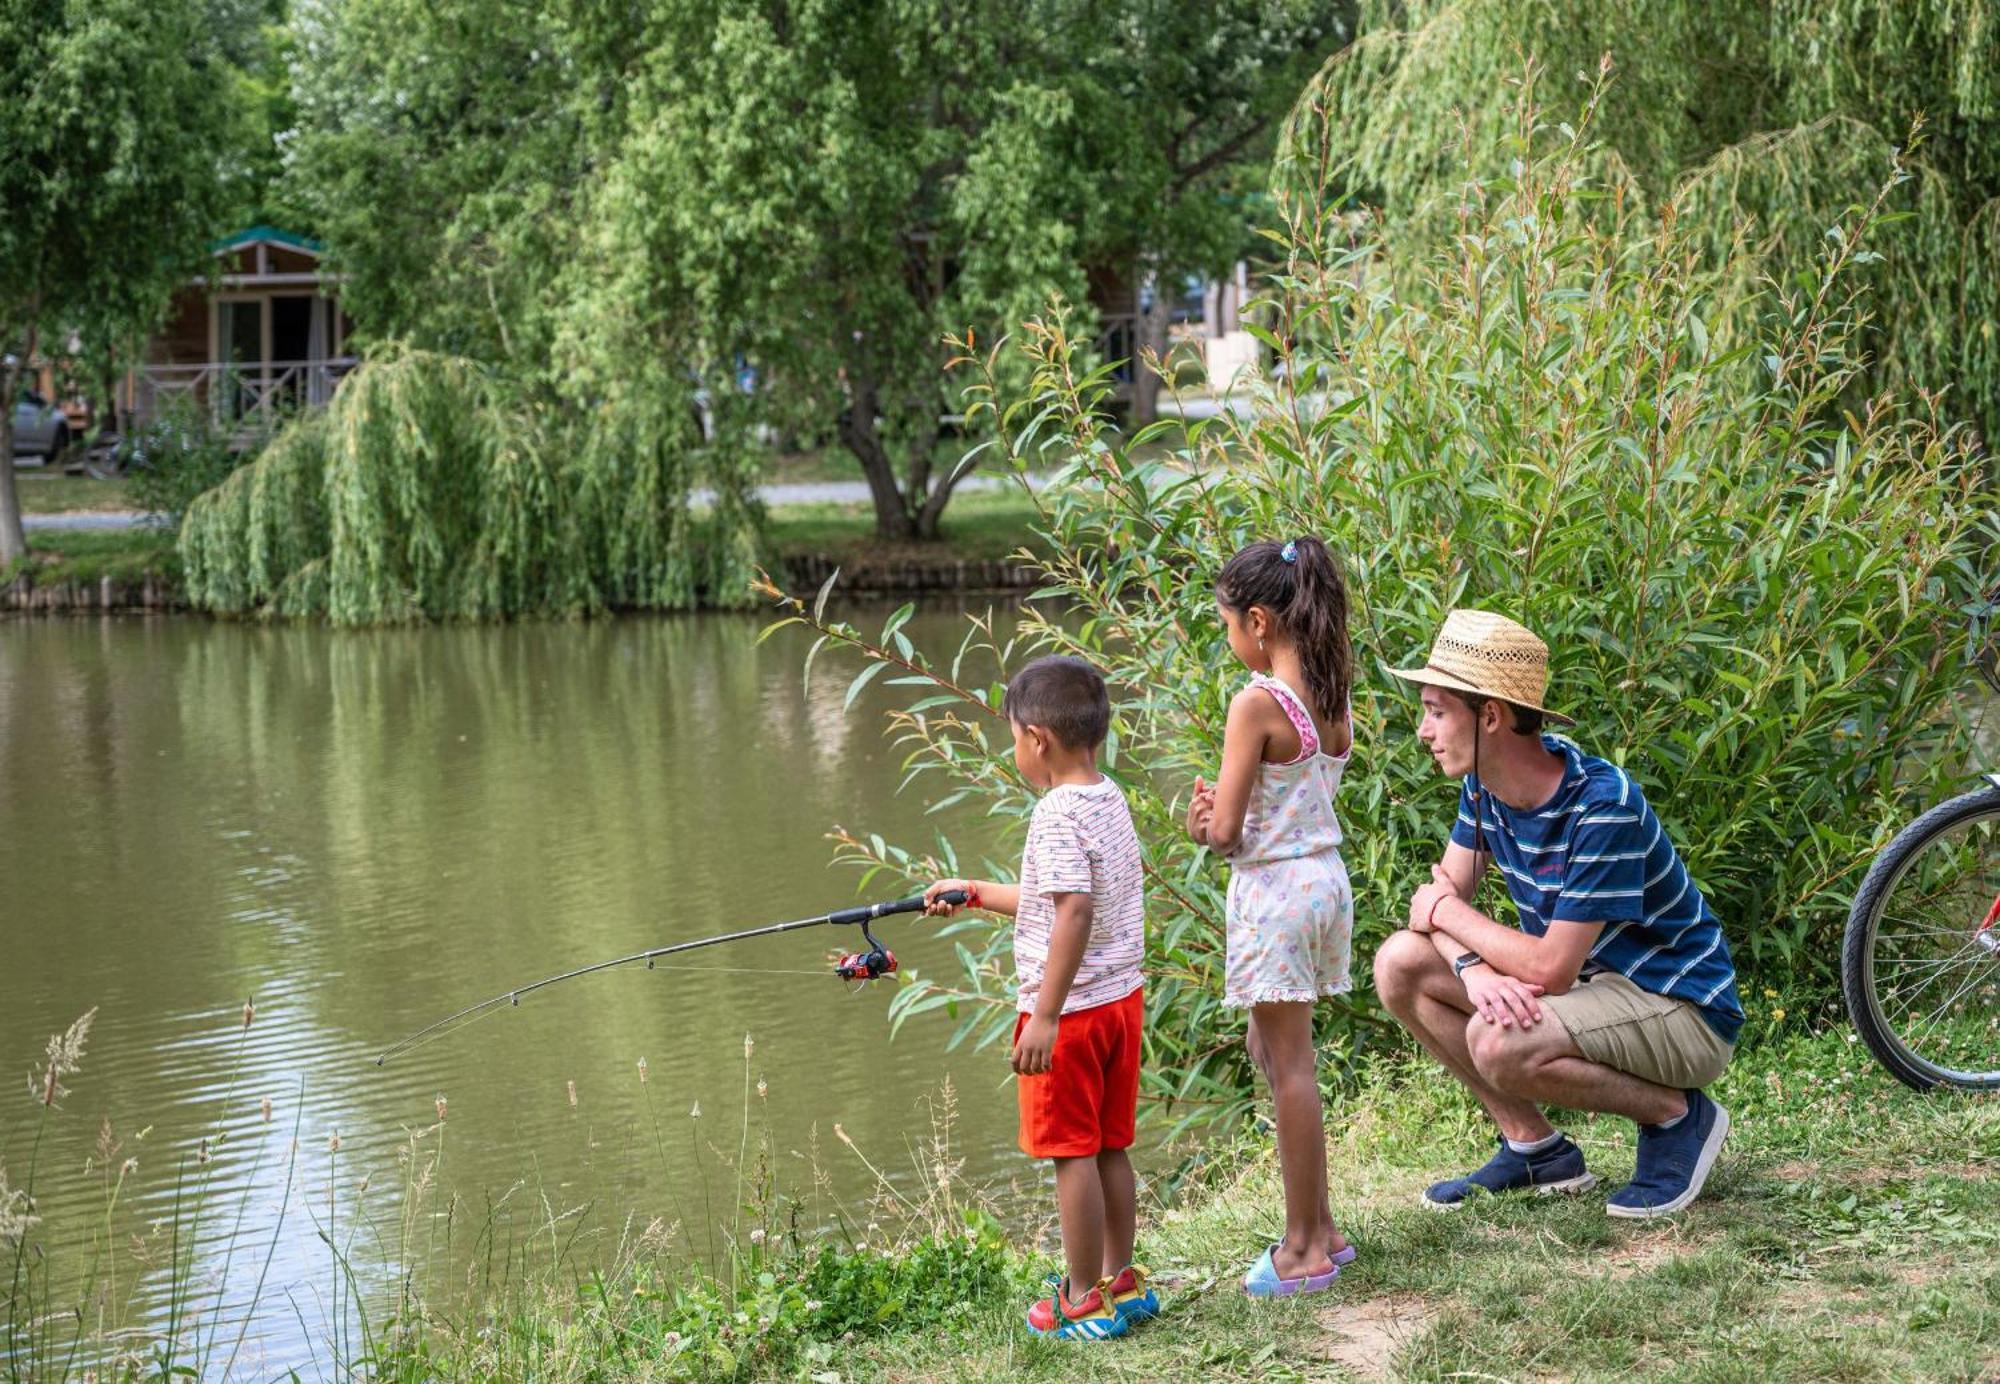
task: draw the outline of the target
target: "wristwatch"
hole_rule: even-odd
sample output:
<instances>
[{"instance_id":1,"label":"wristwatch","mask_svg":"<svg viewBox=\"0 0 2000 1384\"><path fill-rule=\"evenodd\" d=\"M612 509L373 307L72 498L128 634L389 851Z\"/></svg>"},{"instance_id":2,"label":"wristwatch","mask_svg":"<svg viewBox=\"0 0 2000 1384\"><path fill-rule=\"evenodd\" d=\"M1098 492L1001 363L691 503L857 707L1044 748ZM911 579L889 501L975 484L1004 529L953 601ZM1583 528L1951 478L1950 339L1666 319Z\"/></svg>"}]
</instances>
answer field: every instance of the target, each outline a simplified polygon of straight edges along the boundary
<instances>
[{"instance_id":1,"label":"wristwatch","mask_svg":"<svg viewBox=\"0 0 2000 1384\"><path fill-rule=\"evenodd\" d=\"M1484 963L1484 958L1476 952L1467 951L1454 959L1452 963L1453 972L1455 977L1462 978L1464 971L1471 966Z\"/></svg>"}]
</instances>

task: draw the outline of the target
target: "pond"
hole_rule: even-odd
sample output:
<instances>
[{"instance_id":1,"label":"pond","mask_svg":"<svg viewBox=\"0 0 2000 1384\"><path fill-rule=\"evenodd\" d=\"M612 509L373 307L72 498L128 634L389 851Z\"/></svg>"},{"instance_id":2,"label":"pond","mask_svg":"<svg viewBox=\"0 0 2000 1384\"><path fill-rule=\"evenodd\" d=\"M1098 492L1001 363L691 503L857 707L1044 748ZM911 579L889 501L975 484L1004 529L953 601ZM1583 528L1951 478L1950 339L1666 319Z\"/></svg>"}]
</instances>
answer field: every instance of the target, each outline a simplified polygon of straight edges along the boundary
<instances>
[{"instance_id":1,"label":"pond","mask_svg":"<svg viewBox=\"0 0 2000 1384\"><path fill-rule=\"evenodd\" d=\"M0 1064L27 1071L52 1035L95 1008L80 1069L35 1151L39 1110L16 1075L0 1104L0 1162L17 1188L35 1163L41 1238L71 1251L56 1288L76 1274L128 1158L114 1223L118 1295L137 1285L136 1321L164 1313L177 1233L219 1368L254 1292L259 1305L241 1357L260 1376L324 1353L333 1333L354 1331L353 1292L381 1318L390 1278L414 1263L435 1281L481 1284L562 1255L583 1266L655 1221L680 1253L708 1260L743 1221L739 1157L752 1177L765 1146L779 1192L862 1205L878 1185L861 1156L902 1185L930 1166L934 1107L949 1081L955 1105L952 1155L974 1183L1031 1174L1012 1150L1012 1097L1000 1052L944 1052L951 1021L926 1015L889 1040L887 985L846 987L825 966L829 947L860 942L851 929L809 931L690 954L683 969L622 969L561 984L378 1068L384 1047L450 1011L553 972L673 942L856 903L856 873L830 865L835 824L919 845L944 828L972 860L1000 844L995 827L962 810L930 818L880 728L895 690L874 683L844 712L848 668L823 661L808 692L800 673L810 634L789 628L759 645L759 616L711 616L353 633L172 618L20 622L0 628ZM951 944L912 916L879 928L907 966L953 971ZM401 1222L406 1185L437 1157L428 1211L459 1203L447 1230ZM908 630L921 644L957 644L962 612L920 612ZM349 1254L351 1285L321 1232Z\"/></svg>"}]
</instances>

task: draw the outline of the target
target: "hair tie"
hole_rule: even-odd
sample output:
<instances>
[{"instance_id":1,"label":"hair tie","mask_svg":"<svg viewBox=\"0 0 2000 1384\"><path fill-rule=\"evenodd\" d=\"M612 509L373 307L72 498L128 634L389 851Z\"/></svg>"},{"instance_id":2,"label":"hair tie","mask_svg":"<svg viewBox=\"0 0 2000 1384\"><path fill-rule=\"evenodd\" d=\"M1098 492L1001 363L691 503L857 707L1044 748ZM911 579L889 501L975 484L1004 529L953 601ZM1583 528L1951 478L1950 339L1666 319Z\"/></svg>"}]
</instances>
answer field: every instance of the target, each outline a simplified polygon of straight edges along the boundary
<instances>
[{"instance_id":1,"label":"hair tie","mask_svg":"<svg viewBox=\"0 0 2000 1384\"><path fill-rule=\"evenodd\" d=\"M1298 558L1296 540L1288 540L1283 545L1280 555L1283 561L1289 564L1295 564Z\"/></svg>"}]
</instances>

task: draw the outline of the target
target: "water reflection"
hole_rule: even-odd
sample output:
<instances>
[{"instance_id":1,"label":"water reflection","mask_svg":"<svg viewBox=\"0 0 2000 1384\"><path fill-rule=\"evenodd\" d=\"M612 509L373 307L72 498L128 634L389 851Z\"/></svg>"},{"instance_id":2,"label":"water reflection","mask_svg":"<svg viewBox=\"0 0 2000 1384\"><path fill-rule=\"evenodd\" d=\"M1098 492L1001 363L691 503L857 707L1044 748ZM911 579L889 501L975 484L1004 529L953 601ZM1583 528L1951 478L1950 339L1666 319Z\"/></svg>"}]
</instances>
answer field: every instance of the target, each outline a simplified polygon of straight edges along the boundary
<instances>
[{"instance_id":1,"label":"water reflection","mask_svg":"<svg viewBox=\"0 0 2000 1384\"><path fill-rule=\"evenodd\" d=\"M744 1110L743 1034L757 1035L752 1071L770 1083L750 1112L781 1152L806 1148L816 1126L841 1187L863 1185L828 1134L835 1119L879 1162L898 1168L927 1125L922 1097L953 1076L973 1173L1010 1170L1011 1098L994 1054L941 1055L942 1024L887 1043L884 990L849 995L821 964L832 934L770 939L689 957L689 970L615 973L560 987L382 1069L371 1058L395 1039L468 1002L569 966L721 930L805 914L853 898L853 876L829 869L824 832L836 822L921 841L933 828L920 797L894 798L898 762L876 731L889 694L872 686L850 717L840 714L845 680L830 662L806 697L798 673L808 640L792 629L758 646L756 618L700 618L358 633L148 619L19 623L0 629L1 1054L24 1063L84 1009L101 1009L74 1093L55 1117L39 1181L53 1238L86 1236L103 1168L86 1165L103 1119L138 1167L124 1194L155 1261L179 1176L214 1178L217 1205L247 1214L197 1227L199 1272L212 1282L236 1241L225 1294L239 1312L266 1247L274 1261L251 1347L264 1366L290 1364L339 1323L336 1274L313 1220L342 1219L364 1179L377 1222L362 1227L358 1264L393 1260L400 1151L449 1096L444 1184L477 1205L508 1196L494 1239L587 1205L594 1225L683 1219L696 1247L709 1239L693 1163L700 1156L729 1202L714 1152L735 1156ZM0 1117L0 1159L25 1169L34 1109L18 1094ZM950 951L907 920L884 928L905 960L944 970ZM195 1142L226 1100L231 1140L204 1166ZM959 615L919 615L913 637L955 645ZM953 820L962 852L989 849L981 823ZM293 1123L301 1143L282 1231ZM668 1131L661 1150L646 1114L648 1096ZM462 1275L469 1244L447 1254Z\"/></svg>"}]
</instances>

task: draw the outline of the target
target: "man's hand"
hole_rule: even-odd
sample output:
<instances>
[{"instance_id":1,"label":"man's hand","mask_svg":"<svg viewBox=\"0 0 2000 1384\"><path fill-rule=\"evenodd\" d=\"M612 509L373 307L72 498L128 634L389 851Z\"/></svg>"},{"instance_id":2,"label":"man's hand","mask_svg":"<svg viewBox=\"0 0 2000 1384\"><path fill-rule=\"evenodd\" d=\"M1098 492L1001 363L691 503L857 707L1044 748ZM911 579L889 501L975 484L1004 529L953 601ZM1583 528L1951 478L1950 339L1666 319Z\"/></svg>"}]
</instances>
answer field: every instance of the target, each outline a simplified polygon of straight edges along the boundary
<instances>
[{"instance_id":1,"label":"man's hand","mask_svg":"<svg viewBox=\"0 0 2000 1384\"><path fill-rule=\"evenodd\" d=\"M1412 897L1408 922L1410 930L1419 934L1429 934L1435 931L1433 919L1436 909L1445 898L1458 898L1456 887L1440 865L1433 864L1431 881L1419 887Z\"/></svg>"},{"instance_id":2,"label":"man's hand","mask_svg":"<svg viewBox=\"0 0 2000 1384\"><path fill-rule=\"evenodd\" d=\"M963 892L969 898L978 897L975 882L963 879L939 879L926 888L924 895L926 915L935 916L951 916L964 906L943 901L937 896L950 891Z\"/></svg>"},{"instance_id":3,"label":"man's hand","mask_svg":"<svg viewBox=\"0 0 2000 1384\"><path fill-rule=\"evenodd\" d=\"M1059 1019L1033 1015L1023 1028L1012 1052L1011 1063L1014 1072L1018 1075L1043 1074L1051 1069L1053 1048L1057 1037Z\"/></svg>"},{"instance_id":4,"label":"man's hand","mask_svg":"<svg viewBox=\"0 0 2000 1384\"><path fill-rule=\"evenodd\" d=\"M1462 973L1461 979L1477 1013L1489 1024L1526 1029L1540 1021L1543 1016L1537 997L1544 993L1544 987L1500 974L1490 964L1469 965Z\"/></svg>"}]
</instances>

